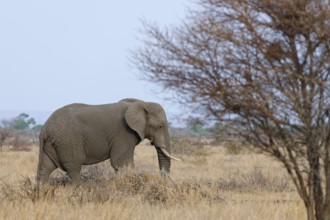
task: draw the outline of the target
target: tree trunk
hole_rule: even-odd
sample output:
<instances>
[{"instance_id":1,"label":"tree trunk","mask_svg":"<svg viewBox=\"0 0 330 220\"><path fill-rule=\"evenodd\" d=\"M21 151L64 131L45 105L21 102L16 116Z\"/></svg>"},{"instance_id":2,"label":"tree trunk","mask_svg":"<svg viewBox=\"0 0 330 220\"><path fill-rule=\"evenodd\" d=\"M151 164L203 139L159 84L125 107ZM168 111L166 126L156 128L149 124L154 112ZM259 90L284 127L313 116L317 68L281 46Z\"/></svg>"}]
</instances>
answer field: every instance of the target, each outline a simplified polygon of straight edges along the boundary
<instances>
[{"instance_id":1,"label":"tree trunk","mask_svg":"<svg viewBox=\"0 0 330 220\"><path fill-rule=\"evenodd\" d=\"M323 218L323 208L324 200L321 182L320 166L319 162L319 158L318 156L314 158L313 164L314 164L311 170L312 174L312 180L313 182L311 183L313 187L313 201L315 209L315 216L317 220L322 220Z\"/></svg>"},{"instance_id":2,"label":"tree trunk","mask_svg":"<svg viewBox=\"0 0 330 220\"><path fill-rule=\"evenodd\" d=\"M310 168L309 176L308 181L309 193L308 197L309 202L308 203L310 207L307 207L314 210L307 210L308 214L308 219L313 219L322 220L323 218L323 205L324 201L322 187L321 179L320 162L320 151L319 147L317 143L313 137L313 134L309 134L307 138L308 147L307 150L307 157ZM313 218L311 218L312 216L311 216L313 212Z\"/></svg>"},{"instance_id":3,"label":"tree trunk","mask_svg":"<svg viewBox=\"0 0 330 220\"><path fill-rule=\"evenodd\" d=\"M330 181L327 180L326 182L328 183L326 183L327 187L326 185L327 190L324 203L323 215L323 219L326 220L330 220L330 198L328 190L329 186L328 186Z\"/></svg>"},{"instance_id":4,"label":"tree trunk","mask_svg":"<svg viewBox=\"0 0 330 220\"><path fill-rule=\"evenodd\" d=\"M326 220L330 220L330 154L330 146L326 146L326 150L325 165L325 179L326 183L325 188L325 195L323 211L323 219Z\"/></svg>"},{"instance_id":5,"label":"tree trunk","mask_svg":"<svg viewBox=\"0 0 330 220\"><path fill-rule=\"evenodd\" d=\"M309 203L307 204L305 204L307 212L307 220L314 220L316 219L315 216L314 212L314 208L313 204Z\"/></svg>"}]
</instances>

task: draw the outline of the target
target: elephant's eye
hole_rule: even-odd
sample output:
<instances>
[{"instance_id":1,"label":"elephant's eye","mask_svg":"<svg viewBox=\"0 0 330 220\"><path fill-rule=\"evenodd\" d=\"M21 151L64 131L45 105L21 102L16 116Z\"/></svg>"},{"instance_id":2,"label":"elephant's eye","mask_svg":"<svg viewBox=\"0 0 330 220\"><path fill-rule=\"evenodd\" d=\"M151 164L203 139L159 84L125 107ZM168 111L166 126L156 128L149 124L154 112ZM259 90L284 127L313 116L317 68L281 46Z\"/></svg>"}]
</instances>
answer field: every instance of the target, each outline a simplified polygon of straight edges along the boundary
<instances>
[{"instance_id":1,"label":"elephant's eye","mask_svg":"<svg viewBox=\"0 0 330 220\"><path fill-rule=\"evenodd\" d=\"M159 125L159 129L161 129L165 126L162 124L161 124Z\"/></svg>"}]
</instances>

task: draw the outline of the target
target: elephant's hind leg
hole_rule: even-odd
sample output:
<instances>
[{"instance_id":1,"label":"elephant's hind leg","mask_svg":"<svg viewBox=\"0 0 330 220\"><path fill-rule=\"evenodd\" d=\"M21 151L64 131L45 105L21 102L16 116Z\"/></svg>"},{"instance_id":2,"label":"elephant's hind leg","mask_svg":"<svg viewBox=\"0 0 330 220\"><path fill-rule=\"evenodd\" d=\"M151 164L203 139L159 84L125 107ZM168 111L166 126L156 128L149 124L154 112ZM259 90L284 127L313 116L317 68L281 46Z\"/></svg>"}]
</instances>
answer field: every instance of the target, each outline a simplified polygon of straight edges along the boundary
<instances>
[{"instance_id":1,"label":"elephant's hind leg","mask_svg":"<svg viewBox=\"0 0 330 220\"><path fill-rule=\"evenodd\" d=\"M64 163L63 165L65 169L70 177L72 182L79 182L81 178L80 177L80 173L82 166L82 164L78 163L74 162L76 163L71 162L73 163Z\"/></svg>"},{"instance_id":2,"label":"elephant's hind leg","mask_svg":"<svg viewBox=\"0 0 330 220\"><path fill-rule=\"evenodd\" d=\"M80 181L80 172L86 158L85 152L83 146L83 139L72 134L68 134L66 137L67 139L60 144L56 149L57 154L64 171L66 171L69 176L71 180L71 182L76 182Z\"/></svg>"},{"instance_id":3,"label":"elephant's hind leg","mask_svg":"<svg viewBox=\"0 0 330 220\"><path fill-rule=\"evenodd\" d=\"M37 174L37 178L36 178L38 182L44 182L48 181L50 174L57 168L55 164L53 162L49 157L45 151L41 152L43 155L41 156L41 160L39 162Z\"/></svg>"}]
</instances>

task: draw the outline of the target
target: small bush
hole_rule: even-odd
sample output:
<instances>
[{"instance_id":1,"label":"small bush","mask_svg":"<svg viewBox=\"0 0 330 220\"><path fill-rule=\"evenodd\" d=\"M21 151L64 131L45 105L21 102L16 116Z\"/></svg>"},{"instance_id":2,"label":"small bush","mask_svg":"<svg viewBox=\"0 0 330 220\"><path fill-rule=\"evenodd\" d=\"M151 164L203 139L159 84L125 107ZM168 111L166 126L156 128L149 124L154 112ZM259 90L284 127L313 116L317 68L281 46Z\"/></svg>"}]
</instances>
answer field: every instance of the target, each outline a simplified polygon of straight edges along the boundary
<instances>
[{"instance_id":1,"label":"small bush","mask_svg":"<svg viewBox=\"0 0 330 220\"><path fill-rule=\"evenodd\" d=\"M26 199L35 202L40 201L38 200L53 199L55 196L55 191L58 190L60 185L39 185L37 184L29 178L25 177L23 177L16 183L18 184L10 184L3 181L0 184L0 190L2 199L10 200L12 201L16 200L19 201L23 199Z\"/></svg>"}]
</instances>

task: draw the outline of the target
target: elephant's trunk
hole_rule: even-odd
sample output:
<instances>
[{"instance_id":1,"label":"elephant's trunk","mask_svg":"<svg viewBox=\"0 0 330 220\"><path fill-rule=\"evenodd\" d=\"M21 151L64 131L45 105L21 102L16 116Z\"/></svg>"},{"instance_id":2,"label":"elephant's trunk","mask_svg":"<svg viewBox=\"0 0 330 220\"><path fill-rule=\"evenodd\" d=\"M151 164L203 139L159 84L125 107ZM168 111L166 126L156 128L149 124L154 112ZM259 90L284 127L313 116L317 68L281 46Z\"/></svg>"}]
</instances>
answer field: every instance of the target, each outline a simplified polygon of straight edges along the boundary
<instances>
[{"instance_id":1,"label":"elephant's trunk","mask_svg":"<svg viewBox=\"0 0 330 220\"><path fill-rule=\"evenodd\" d=\"M164 136L165 140L165 146L159 146L164 148L157 148L158 159L159 163L159 167L161 172L164 171L167 173L170 173L171 159L168 154L172 154L171 153L171 146L169 133L167 128L165 128L165 132ZM168 153L167 155L166 153L167 151Z\"/></svg>"},{"instance_id":2,"label":"elephant's trunk","mask_svg":"<svg viewBox=\"0 0 330 220\"><path fill-rule=\"evenodd\" d=\"M156 147L157 152L158 156L159 167L161 172L170 173L171 159L167 156L165 155L161 149L161 148Z\"/></svg>"},{"instance_id":3,"label":"elephant's trunk","mask_svg":"<svg viewBox=\"0 0 330 220\"><path fill-rule=\"evenodd\" d=\"M161 172L170 173L171 159L179 161L181 161L180 159L175 157L171 155L171 146L169 133L167 129L165 130L165 134L166 135L162 136L163 141L155 145L156 147L157 152L158 156L159 166Z\"/></svg>"}]
</instances>

